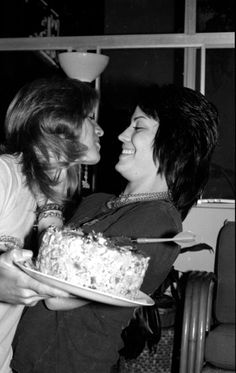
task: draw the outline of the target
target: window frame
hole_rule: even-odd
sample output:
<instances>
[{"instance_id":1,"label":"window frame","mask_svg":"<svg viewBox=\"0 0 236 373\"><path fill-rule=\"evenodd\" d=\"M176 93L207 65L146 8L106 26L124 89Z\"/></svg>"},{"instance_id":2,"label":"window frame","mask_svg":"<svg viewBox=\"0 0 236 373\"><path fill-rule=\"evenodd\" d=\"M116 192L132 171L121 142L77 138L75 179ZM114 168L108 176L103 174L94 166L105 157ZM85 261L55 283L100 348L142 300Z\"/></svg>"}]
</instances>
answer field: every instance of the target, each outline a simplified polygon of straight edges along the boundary
<instances>
[{"instance_id":1,"label":"window frame","mask_svg":"<svg viewBox=\"0 0 236 373\"><path fill-rule=\"evenodd\" d=\"M86 52L87 51L94 51L97 53L102 53L107 49L128 49L163 48L184 48L184 60L183 83L185 87L195 89L196 85L196 66L197 50L199 47L201 51L200 74L200 93L205 94L206 55L206 49L217 49L234 48L234 32L196 33L196 8L197 0L185 0L184 33L160 34L107 35L85 36L51 36L16 38L0 38L0 51L70 51L74 50ZM100 76L95 81L96 88L100 91Z\"/></svg>"},{"instance_id":2,"label":"window frame","mask_svg":"<svg viewBox=\"0 0 236 373\"><path fill-rule=\"evenodd\" d=\"M0 51L70 51L74 50L81 51L95 50L99 54L102 50L111 49L153 48L184 48L184 63L183 86L195 89L196 75L196 49L201 48L200 86L201 93L205 94L205 77L206 49L211 48L234 48L234 32L198 33L196 33L196 22L197 0L185 0L184 33L168 34L149 34L127 35L76 36L52 36L17 38L0 38ZM99 78L96 79L96 87L100 88Z\"/></svg>"}]
</instances>

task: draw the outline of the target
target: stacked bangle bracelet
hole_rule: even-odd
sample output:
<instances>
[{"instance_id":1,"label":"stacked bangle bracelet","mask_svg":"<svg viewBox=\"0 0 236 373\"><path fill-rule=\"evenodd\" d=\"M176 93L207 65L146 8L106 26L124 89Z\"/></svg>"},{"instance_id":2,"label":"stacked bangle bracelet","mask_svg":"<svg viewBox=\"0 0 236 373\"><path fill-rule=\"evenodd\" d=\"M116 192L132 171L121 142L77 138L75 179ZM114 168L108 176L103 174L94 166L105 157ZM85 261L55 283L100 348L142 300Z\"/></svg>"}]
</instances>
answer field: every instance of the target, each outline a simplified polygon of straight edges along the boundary
<instances>
[{"instance_id":1,"label":"stacked bangle bracelet","mask_svg":"<svg viewBox=\"0 0 236 373\"><path fill-rule=\"evenodd\" d=\"M38 224L40 220L50 217L55 217L63 221L63 206L57 204L51 203L49 203L42 206L38 207L36 211L37 220Z\"/></svg>"},{"instance_id":2,"label":"stacked bangle bracelet","mask_svg":"<svg viewBox=\"0 0 236 373\"><path fill-rule=\"evenodd\" d=\"M49 211L45 211L39 214L38 217L38 222L43 219L47 218L48 217L56 217L62 220L63 220L63 216L61 211L55 211L51 210Z\"/></svg>"},{"instance_id":3,"label":"stacked bangle bracelet","mask_svg":"<svg viewBox=\"0 0 236 373\"><path fill-rule=\"evenodd\" d=\"M63 212L63 206L58 204L52 203L48 203L46 204L45 204L41 206L37 207L37 209L36 213L39 214L46 211L59 211Z\"/></svg>"},{"instance_id":4,"label":"stacked bangle bracelet","mask_svg":"<svg viewBox=\"0 0 236 373\"><path fill-rule=\"evenodd\" d=\"M23 241L15 237L6 235L1 235L0 238L0 252L5 251L6 251L9 249L22 249L23 247Z\"/></svg>"}]
</instances>

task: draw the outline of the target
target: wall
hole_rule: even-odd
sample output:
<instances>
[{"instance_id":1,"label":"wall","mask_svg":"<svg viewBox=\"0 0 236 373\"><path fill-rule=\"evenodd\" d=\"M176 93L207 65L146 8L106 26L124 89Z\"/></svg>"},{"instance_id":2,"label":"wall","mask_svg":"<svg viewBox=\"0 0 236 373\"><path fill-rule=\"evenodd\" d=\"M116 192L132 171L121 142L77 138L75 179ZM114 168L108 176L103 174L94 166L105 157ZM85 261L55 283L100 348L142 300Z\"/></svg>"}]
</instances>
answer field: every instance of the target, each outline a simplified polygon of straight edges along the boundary
<instances>
[{"instance_id":1,"label":"wall","mask_svg":"<svg viewBox=\"0 0 236 373\"><path fill-rule=\"evenodd\" d=\"M218 233L223 224L226 219L228 220L235 221L235 203L203 203L194 207L193 207L183 224L183 230L189 230L195 232L200 239L200 241L209 245L215 250L216 244ZM204 251L180 254L175 263L175 268L181 271L193 270L197 270L214 271L215 251L213 253L206 250L202 250Z\"/></svg>"}]
</instances>

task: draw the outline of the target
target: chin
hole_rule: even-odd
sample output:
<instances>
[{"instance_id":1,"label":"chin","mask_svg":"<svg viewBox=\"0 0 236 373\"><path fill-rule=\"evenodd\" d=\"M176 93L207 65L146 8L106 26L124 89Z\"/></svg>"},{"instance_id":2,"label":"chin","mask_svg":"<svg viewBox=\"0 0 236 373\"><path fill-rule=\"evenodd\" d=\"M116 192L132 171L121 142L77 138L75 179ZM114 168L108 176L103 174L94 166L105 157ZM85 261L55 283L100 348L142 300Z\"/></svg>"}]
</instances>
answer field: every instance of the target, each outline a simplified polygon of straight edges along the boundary
<instances>
[{"instance_id":1,"label":"chin","mask_svg":"<svg viewBox=\"0 0 236 373\"><path fill-rule=\"evenodd\" d=\"M115 166L115 170L122 176L125 178L126 178L127 170L123 169L125 168L123 167L119 164L119 161Z\"/></svg>"},{"instance_id":2,"label":"chin","mask_svg":"<svg viewBox=\"0 0 236 373\"><path fill-rule=\"evenodd\" d=\"M99 162L101 157L99 156L98 156L95 158L88 159L83 161L82 164L90 165L94 165L98 163Z\"/></svg>"},{"instance_id":3,"label":"chin","mask_svg":"<svg viewBox=\"0 0 236 373\"><path fill-rule=\"evenodd\" d=\"M90 162L89 164L92 165L97 165L95 164L99 163L100 159L100 157L98 158L97 159Z\"/></svg>"},{"instance_id":4,"label":"chin","mask_svg":"<svg viewBox=\"0 0 236 373\"><path fill-rule=\"evenodd\" d=\"M115 166L115 170L119 172L120 172L119 161Z\"/></svg>"}]
</instances>

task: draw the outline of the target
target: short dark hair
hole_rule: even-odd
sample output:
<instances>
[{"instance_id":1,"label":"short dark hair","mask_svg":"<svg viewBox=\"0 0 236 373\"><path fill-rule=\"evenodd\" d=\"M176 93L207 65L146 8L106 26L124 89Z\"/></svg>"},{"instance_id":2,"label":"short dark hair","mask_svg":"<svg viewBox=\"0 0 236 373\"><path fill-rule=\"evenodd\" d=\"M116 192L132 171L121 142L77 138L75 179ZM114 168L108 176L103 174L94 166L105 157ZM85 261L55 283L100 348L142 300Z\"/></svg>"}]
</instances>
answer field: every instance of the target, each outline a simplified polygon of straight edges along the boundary
<instances>
[{"instance_id":1,"label":"short dark hair","mask_svg":"<svg viewBox=\"0 0 236 373\"><path fill-rule=\"evenodd\" d=\"M23 173L25 174L29 186L33 191L33 186L36 182L43 193L49 198L55 200L61 199L53 188L58 182L59 175L62 168L66 168L68 180L69 189L73 192L78 184L78 166L79 160L86 149L84 145L79 142L82 124L84 120L96 106L98 101L98 92L86 83L65 77L56 76L51 78L44 78L38 79L26 85L20 89L10 104L6 116L5 120L6 142L5 151L11 154L22 154ZM56 170L57 177L50 177L50 171ZM52 155L55 160L54 165L49 161Z\"/></svg>"},{"instance_id":2,"label":"short dark hair","mask_svg":"<svg viewBox=\"0 0 236 373\"><path fill-rule=\"evenodd\" d=\"M154 86L146 88L138 100L138 106L150 117L158 120L159 126L153 144L153 150L154 162L157 158L160 164L158 172L164 175L174 204L180 212L183 220L191 207L195 204L202 194L209 176L210 160L218 138L218 112L214 105L207 100L205 96L194 90L184 87L177 87L173 85L167 85L162 87Z\"/></svg>"}]
</instances>

